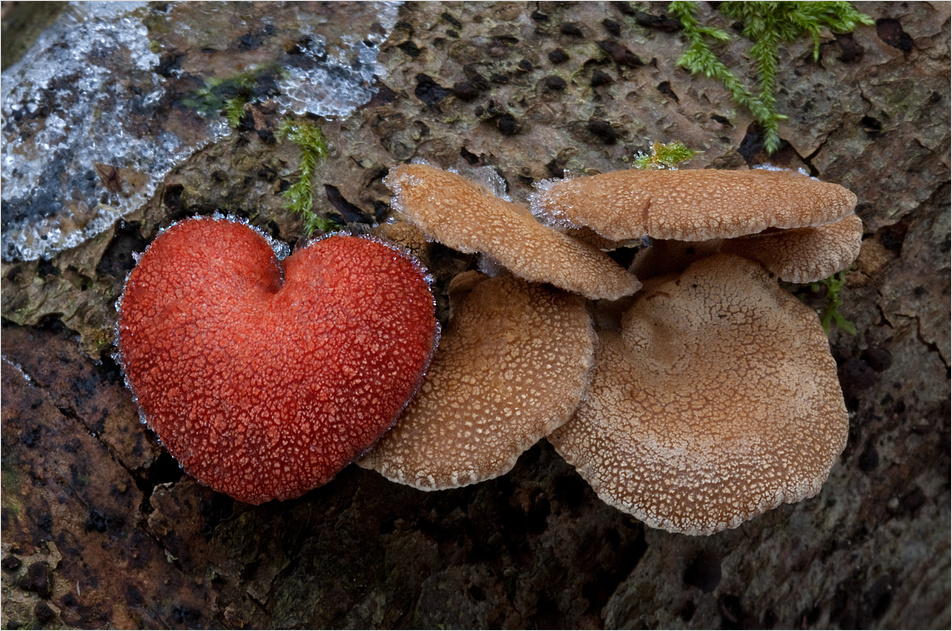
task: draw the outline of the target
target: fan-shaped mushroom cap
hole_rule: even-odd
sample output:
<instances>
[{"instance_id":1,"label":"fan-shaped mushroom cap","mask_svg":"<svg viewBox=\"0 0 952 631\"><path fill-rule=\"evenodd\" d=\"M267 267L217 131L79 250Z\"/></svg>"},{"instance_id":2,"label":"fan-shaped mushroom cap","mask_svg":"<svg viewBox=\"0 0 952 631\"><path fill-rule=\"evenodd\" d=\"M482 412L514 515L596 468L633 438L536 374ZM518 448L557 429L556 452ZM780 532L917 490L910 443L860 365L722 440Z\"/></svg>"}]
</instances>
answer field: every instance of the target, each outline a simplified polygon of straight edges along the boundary
<instances>
[{"instance_id":1,"label":"fan-shaped mushroom cap","mask_svg":"<svg viewBox=\"0 0 952 631\"><path fill-rule=\"evenodd\" d=\"M424 231L427 236L461 252L481 252L487 254L516 275L531 281L548 283L593 299L616 299L633 293L641 287L637 279L595 247L582 243L539 223L525 207L497 198L482 187L456 174L420 164L394 166L384 181L394 192L393 206Z\"/></svg>"},{"instance_id":2,"label":"fan-shaped mushroom cap","mask_svg":"<svg viewBox=\"0 0 952 631\"><path fill-rule=\"evenodd\" d=\"M648 278L683 271L696 260L715 253L735 254L758 262L782 280L795 283L808 283L826 278L848 267L857 258L862 242L862 222L857 215L852 214L837 222L813 227L776 230L729 239L715 239L698 242L686 242L671 240L654 240L651 246L639 252L629 271L641 278Z\"/></svg>"},{"instance_id":3,"label":"fan-shaped mushroom cap","mask_svg":"<svg viewBox=\"0 0 952 631\"><path fill-rule=\"evenodd\" d=\"M818 225L837 221L854 211L856 196L842 186L821 182L795 172L756 169L747 171L713 170L635 170L619 171L560 181L546 181L540 185L532 201L532 213L573 225L590 227L603 236L616 241L639 238L645 235L658 239L697 241L754 234L770 228L792 228Z\"/></svg>"},{"instance_id":4,"label":"fan-shaped mushroom cap","mask_svg":"<svg viewBox=\"0 0 952 631\"><path fill-rule=\"evenodd\" d=\"M724 241L720 252L736 254L760 262L765 268L787 282L800 283L814 282L828 277L848 267L857 257L862 243L863 223L857 215L852 214L833 224L757 234Z\"/></svg>"},{"instance_id":5,"label":"fan-shaped mushroom cap","mask_svg":"<svg viewBox=\"0 0 952 631\"><path fill-rule=\"evenodd\" d=\"M709 534L733 527L784 502L794 502L815 495L844 447L848 429L848 418L827 339L814 312L784 291L758 264L735 256L717 255L697 261L683 275L649 281L624 318L622 333L603 332L588 394L574 418L550 436L550 441L608 503L643 520L649 526L687 534Z\"/></svg>"},{"instance_id":6,"label":"fan-shaped mushroom cap","mask_svg":"<svg viewBox=\"0 0 952 631\"><path fill-rule=\"evenodd\" d=\"M378 471L387 478L425 490L453 488L497 477L509 471L523 452L569 419L581 399L594 359L595 334L581 298L506 275L479 282L462 301L444 334L420 391L396 425L358 464ZM458 291L475 280L469 275Z\"/></svg>"}]
</instances>

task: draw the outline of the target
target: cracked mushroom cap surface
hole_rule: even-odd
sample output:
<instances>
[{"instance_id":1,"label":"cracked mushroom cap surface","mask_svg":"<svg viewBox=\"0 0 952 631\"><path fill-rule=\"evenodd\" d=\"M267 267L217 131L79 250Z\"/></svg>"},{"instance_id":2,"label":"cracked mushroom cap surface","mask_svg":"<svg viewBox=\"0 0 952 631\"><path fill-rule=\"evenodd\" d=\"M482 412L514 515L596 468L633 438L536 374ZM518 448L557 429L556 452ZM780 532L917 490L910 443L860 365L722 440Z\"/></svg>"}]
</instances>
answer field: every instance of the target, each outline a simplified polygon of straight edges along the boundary
<instances>
[{"instance_id":1,"label":"cracked mushroom cap surface","mask_svg":"<svg viewBox=\"0 0 952 631\"><path fill-rule=\"evenodd\" d=\"M824 279L848 267L857 257L861 248L863 228L862 220L854 213L834 223L817 226L756 234L725 241L719 251L739 255L759 262L769 271L785 281L796 283L809 283Z\"/></svg>"},{"instance_id":2,"label":"cracked mushroom cap surface","mask_svg":"<svg viewBox=\"0 0 952 631\"><path fill-rule=\"evenodd\" d=\"M539 184L531 205L533 213L567 225L588 226L604 237L617 241L640 238L646 235L656 239L673 239L683 241L701 241L716 238L730 238L761 232L769 228L785 229L812 226L835 222L853 213L857 197L847 189L836 184L821 182L796 172L759 169L740 171L708 169L688 170L645 170L633 169L565 180L549 180Z\"/></svg>"},{"instance_id":3,"label":"cracked mushroom cap surface","mask_svg":"<svg viewBox=\"0 0 952 631\"><path fill-rule=\"evenodd\" d=\"M621 332L599 332L599 350L588 394L575 416L548 438L558 451L590 483L601 499L657 529L700 536L731 528L784 502L791 503L816 495L846 444L848 417L828 342L816 314L784 290L756 263L736 256L716 255L697 262L680 275L651 280L623 318Z\"/></svg>"},{"instance_id":4,"label":"cracked mushroom cap surface","mask_svg":"<svg viewBox=\"0 0 952 631\"><path fill-rule=\"evenodd\" d=\"M377 471L389 479L424 490L452 489L507 474L524 451L567 421L580 402L593 364L596 338L588 312L580 297L506 275L478 282L461 301L445 332L420 390L394 428L358 463Z\"/></svg>"},{"instance_id":5,"label":"cracked mushroom cap surface","mask_svg":"<svg viewBox=\"0 0 952 631\"><path fill-rule=\"evenodd\" d=\"M715 253L734 254L759 262L764 268L784 281L802 284L822 280L850 266L859 254L862 243L863 223L857 215L852 214L837 222L813 227L774 230L730 239L715 239L698 242L685 242L673 240L654 240L651 246L639 252L629 270L640 278L649 278L665 274L681 272L696 260Z\"/></svg>"},{"instance_id":6,"label":"cracked mushroom cap surface","mask_svg":"<svg viewBox=\"0 0 952 631\"><path fill-rule=\"evenodd\" d=\"M484 252L517 276L535 282L545 282L592 299L616 299L636 292L641 286L637 279L599 249L574 239L538 222L524 206L495 197L483 187L457 174L421 164L394 166L383 182L394 192L393 207L405 215L429 237L464 253Z\"/></svg>"}]
</instances>

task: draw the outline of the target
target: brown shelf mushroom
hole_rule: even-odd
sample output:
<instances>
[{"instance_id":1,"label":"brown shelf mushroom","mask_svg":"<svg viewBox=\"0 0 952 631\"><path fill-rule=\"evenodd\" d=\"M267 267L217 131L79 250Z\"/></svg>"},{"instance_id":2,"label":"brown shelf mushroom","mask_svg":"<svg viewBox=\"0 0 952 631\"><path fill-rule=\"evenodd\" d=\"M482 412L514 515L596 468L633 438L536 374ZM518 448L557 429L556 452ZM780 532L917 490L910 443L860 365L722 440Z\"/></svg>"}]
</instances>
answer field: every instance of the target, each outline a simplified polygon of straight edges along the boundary
<instances>
[{"instance_id":1,"label":"brown shelf mushroom","mask_svg":"<svg viewBox=\"0 0 952 631\"><path fill-rule=\"evenodd\" d=\"M795 283L809 283L824 279L848 267L857 258L862 242L863 223L857 215L852 214L837 222L813 227L776 230L729 239L715 239L697 242L687 242L671 240L655 240L650 247L639 252L630 269L638 278L648 278L665 274L681 272L696 260L715 253L734 254L756 261L784 281Z\"/></svg>"},{"instance_id":2,"label":"brown shelf mushroom","mask_svg":"<svg viewBox=\"0 0 952 631\"><path fill-rule=\"evenodd\" d=\"M454 290L454 295L467 292L443 335L423 386L395 427L358 464L376 470L389 479L424 490L454 488L497 477L509 471L524 451L568 420L580 402L594 359L595 336L587 310L580 298L507 275L480 281L469 274Z\"/></svg>"},{"instance_id":3,"label":"brown shelf mushroom","mask_svg":"<svg viewBox=\"0 0 952 631\"><path fill-rule=\"evenodd\" d=\"M820 225L835 222L852 213L856 203L856 196L843 186L821 182L795 172L758 169L743 171L705 169L695 170L640 170L634 169L558 181L548 181L540 185L532 201L532 213L566 224L590 227L602 236L615 241L637 239L646 235L656 239L695 241L755 234L771 228L786 229Z\"/></svg>"},{"instance_id":4,"label":"brown shelf mushroom","mask_svg":"<svg viewBox=\"0 0 952 631\"><path fill-rule=\"evenodd\" d=\"M636 292L640 287L638 280L597 248L571 238L538 222L524 206L497 198L482 187L457 174L420 164L394 166L384 181L394 192L392 204L396 210L405 215L429 237L459 251L485 253L517 276L535 282L545 282L592 299L616 299Z\"/></svg>"},{"instance_id":5,"label":"brown shelf mushroom","mask_svg":"<svg viewBox=\"0 0 952 631\"><path fill-rule=\"evenodd\" d=\"M760 262L766 269L785 281L796 283L809 283L824 279L848 267L858 256L862 241L863 223L857 215L852 214L836 222L824 225L757 234L725 241L720 248L720 252L736 254Z\"/></svg>"},{"instance_id":6,"label":"brown shelf mushroom","mask_svg":"<svg viewBox=\"0 0 952 631\"><path fill-rule=\"evenodd\" d=\"M785 291L756 263L736 256L714 255L697 261L682 274L649 280L623 319L621 332L600 332L597 359L587 397L571 420L550 436L550 441L593 487L601 499L659 529L695 535L710 534L735 526L784 502L796 502L816 494L846 444L848 418L828 342L816 314Z\"/></svg>"}]
</instances>

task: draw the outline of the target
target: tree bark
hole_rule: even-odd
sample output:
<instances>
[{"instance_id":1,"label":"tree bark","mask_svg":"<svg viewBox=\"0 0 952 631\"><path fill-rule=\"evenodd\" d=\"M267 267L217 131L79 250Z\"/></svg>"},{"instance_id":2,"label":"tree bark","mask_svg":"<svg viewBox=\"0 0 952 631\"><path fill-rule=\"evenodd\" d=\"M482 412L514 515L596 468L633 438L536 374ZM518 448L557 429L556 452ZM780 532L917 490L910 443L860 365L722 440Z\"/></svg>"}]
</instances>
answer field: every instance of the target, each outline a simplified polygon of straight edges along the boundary
<instances>
[{"instance_id":1,"label":"tree bark","mask_svg":"<svg viewBox=\"0 0 952 631\"><path fill-rule=\"evenodd\" d=\"M271 234L292 242L301 236L301 219L283 209L281 193L295 178L297 151L273 136L284 114L267 91L256 91L240 128L193 153L162 176L149 200L80 245L43 259L3 261L2 572L4 627L402 627L856 627L948 628L950 624L949 5L875 2L857 5L878 22L847 35L824 35L817 64L807 37L781 50L778 100L783 147L769 159L757 146L758 128L720 84L676 67L685 42L659 3L402 4L379 49L375 96L352 113L320 122L332 151L318 178L316 210L354 228L386 218L389 193L380 180L389 166L417 157L439 166L490 166L506 179L513 200L524 200L541 179L624 168L654 141L679 141L704 152L684 168L740 168L767 161L850 187L865 225L863 248L847 277L841 313L858 328L854 336L835 329L829 338L850 416L849 443L819 495L706 538L655 531L601 501L544 440L525 454L509 475L459 490L424 493L354 466L297 500L248 507L201 486L182 472L143 423L112 354L116 301L134 258L164 225L185 216L219 210L244 216ZM164 29L156 7L140 17L170 70L166 84L184 92L211 78L289 58L304 36L284 23L285 5L186 5L166 9L194 35ZM474 258L431 247L429 262L439 290ZM383 28L371 11L354 15L337 6L336 28L359 36ZM746 45L734 41L723 53L743 65ZM802 287L794 291L819 308L825 299ZM327 7L311 5L308 19L320 20Z\"/></svg>"}]
</instances>

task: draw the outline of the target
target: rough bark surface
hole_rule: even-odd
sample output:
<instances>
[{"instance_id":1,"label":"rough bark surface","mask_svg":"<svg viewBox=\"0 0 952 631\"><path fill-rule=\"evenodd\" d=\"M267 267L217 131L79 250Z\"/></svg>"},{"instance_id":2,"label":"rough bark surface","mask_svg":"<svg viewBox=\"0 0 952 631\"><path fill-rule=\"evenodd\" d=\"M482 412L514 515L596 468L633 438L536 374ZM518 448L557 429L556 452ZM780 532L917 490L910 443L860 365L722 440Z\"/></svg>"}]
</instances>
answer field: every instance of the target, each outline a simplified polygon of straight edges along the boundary
<instances>
[{"instance_id":1,"label":"rough bark surface","mask_svg":"<svg viewBox=\"0 0 952 631\"><path fill-rule=\"evenodd\" d=\"M292 501L249 507L200 486L182 473L144 424L112 358L116 299L134 259L161 227L184 216L221 210L241 215L291 243L301 235L301 220L282 209L281 190L295 179L297 150L272 138L281 116L265 101L251 104L243 128L197 152L167 175L150 202L94 238L49 260L3 262L2 461L3 627L370 627L698 627L948 628L950 624L950 375L949 6L945 3L858 3L878 24L824 40L817 64L808 37L781 52L778 102L784 147L769 160L854 190L866 231L861 254L849 272L840 312L857 326L856 336L834 330L830 339L852 423L847 447L820 494L710 537L687 537L653 530L599 501L584 481L544 441L525 454L510 475L458 490L427 493L391 483L375 473L351 465L327 485ZM389 193L380 180L389 166L417 157L439 166L491 166L507 181L513 199L524 200L540 178L624 168L654 140L678 140L705 152L686 166L738 168L768 160L757 148L757 128L720 85L677 68L683 37L665 21L665 5L630 3L403 4L378 57L383 69L375 98L346 119L322 121L332 151L320 174L318 209L356 226L386 217ZM252 34L277 50L293 48L280 29L261 30L282 5L245 5L240 21L227 3L199 18L221 44L216 52L155 27L149 38L193 76L224 76L263 48L228 45ZM473 258L431 246L428 259L441 290L452 273L476 264ZM798 295L819 308L825 300L802 287ZM738 42L726 51L742 62L745 46ZM343 31L372 27L341 20Z\"/></svg>"}]
</instances>

